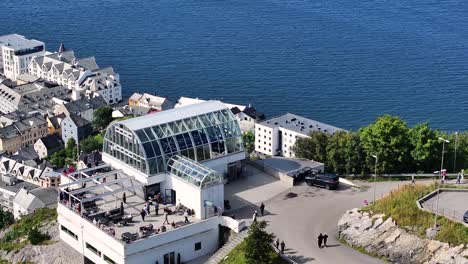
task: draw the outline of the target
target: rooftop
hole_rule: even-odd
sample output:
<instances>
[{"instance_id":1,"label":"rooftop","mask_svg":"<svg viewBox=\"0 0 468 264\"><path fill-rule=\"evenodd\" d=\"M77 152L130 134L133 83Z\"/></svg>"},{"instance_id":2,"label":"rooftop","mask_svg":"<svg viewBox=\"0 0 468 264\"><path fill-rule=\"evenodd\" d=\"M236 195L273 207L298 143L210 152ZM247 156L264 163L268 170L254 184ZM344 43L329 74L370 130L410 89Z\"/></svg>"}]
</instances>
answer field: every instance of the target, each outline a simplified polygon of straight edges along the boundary
<instances>
[{"instance_id":1,"label":"rooftop","mask_svg":"<svg viewBox=\"0 0 468 264\"><path fill-rule=\"evenodd\" d=\"M225 105L219 101L207 101L203 102L178 108L176 108L152 114L121 121L117 123L124 125L132 130L137 130L142 128L151 127L156 125L168 123L170 122L208 113L221 110L226 109Z\"/></svg>"},{"instance_id":2,"label":"rooftop","mask_svg":"<svg viewBox=\"0 0 468 264\"><path fill-rule=\"evenodd\" d=\"M159 212L156 216L154 200L150 206L150 214L145 217L145 221L142 220L140 213L145 206L146 202L138 191L141 186L134 178L124 174L119 170L113 170L108 164L75 172L68 175L72 182L60 186L61 192L60 197L61 203L85 219L91 222L96 221L96 226L105 231L112 237L123 242L121 238L124 233L138 234L141 227L145 226L152 225L152 229L143 235L141 233L137 239L141 239L153 236L158 234L157 230L163 226L165 210L171 210L172 213L167 216L170 223L174 222L176 228L166 224L165 227L167 231L192 223L201 221L193 217L190 217L190 223L184 223L184 217L182 211L176 211L174 205L164 205L160 203ZM123 192L126 196L126 203L123 203ZM79 210L76 205L81 202L82 206ZM121 214L121 205L123 205L123 214ZM132 218L125 223L125 218Z\"/></svg>"},{"instance_id":3,"label":"rooftop","mask_svg":"<svg viewBox=\"0 0 468 264\"><path fill-rule=\"evenodd\" d=\"M266 126L272 128L279 127L305 135L309 135L312 131L319 131L331 134L334 134L335 132L343 130L339 128L323 123L303 117L290 113L286 113L286 114L279 116L263 121L260 125Z\"/></svg>"},{"instance_id":4,"label":"rooftop","mask_svg":"<svg viewBox=\"0 0 468 264\"><path fill-rule=\"evenodd\" d=\"M28 190L32 190L36 188L40 188L38 186L28 182L20 181L22 180L17 180L16 184L12 185L8 184L2 180L3 177L0 177L0 188L4 190L6 190L13 193L16 193L23 188Z\"/></svg>"},{"instance_id":5,"label":"rooftop","mask_svg":"<svg viewBox=\"0 0 468 264\"><path fill-rule=\"evenodd\" d=\"M0 46L8 46L15 50L18 50L32 48L40 45L44 45L44 43L40 41L32 39L26 39L24 36L16 34L12 34L8 35L0 36Z\"/></svg>"}]
</instances>

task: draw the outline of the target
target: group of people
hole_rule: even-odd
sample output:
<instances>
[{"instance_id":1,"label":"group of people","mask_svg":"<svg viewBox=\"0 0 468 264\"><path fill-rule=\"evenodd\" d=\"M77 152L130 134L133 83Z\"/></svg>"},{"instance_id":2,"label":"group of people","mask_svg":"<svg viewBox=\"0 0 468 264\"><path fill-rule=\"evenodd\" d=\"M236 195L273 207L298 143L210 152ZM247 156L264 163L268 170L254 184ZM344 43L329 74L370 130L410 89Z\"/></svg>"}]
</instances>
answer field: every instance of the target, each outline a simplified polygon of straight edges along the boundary
<instances>
[{"instance_id":1,"label":"group of people","mask_svg":"<svg viewBox=\"0 0 468 264\"><path fill-rule=\"evenodd\" d=\"M282 253L280 254L284 254L285 244L284 240L282 240L280 244L279 239L278 237L275 244L275 247Z\"/></svg>"},{"instance_id":2,"label":"group of people","mask_svg":"<svg viewBox=\"0 0 468 264\"><path fill-rule=\"evenodd\" d=\"M261 215L264 216L265 205L262 202L260 206L259 205ZM255 210L253 215L252 217L252 221L255 222L257 221L257 218L258 212L259 211Z\"/></svg>"},{"instance_id":3,"label":"group of people","mask_svg":"<svg viewBox=\"0 0 468 264\"><path fill-rule=\"evenodd\" d=\"M327 243L328 235L325 233L320 233L318 237L318 247L320 248L327 247Z\"/></svg>"}]
</instances>

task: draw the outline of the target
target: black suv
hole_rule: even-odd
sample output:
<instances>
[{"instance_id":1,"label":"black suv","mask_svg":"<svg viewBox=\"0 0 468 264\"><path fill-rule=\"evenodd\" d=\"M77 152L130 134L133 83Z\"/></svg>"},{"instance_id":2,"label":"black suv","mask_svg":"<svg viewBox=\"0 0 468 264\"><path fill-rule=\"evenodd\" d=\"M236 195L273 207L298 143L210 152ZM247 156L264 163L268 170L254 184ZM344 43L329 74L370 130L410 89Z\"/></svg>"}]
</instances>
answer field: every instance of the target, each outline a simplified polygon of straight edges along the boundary
<instances>
[{"instance_id":1,"label":"black suv","mask_svg":"<svg viewBox=\"0 0 468 264\"><path fill-rule=\"evenodd\" d=\"M305 166L307 167L303 167L303 168L288 172L287 174L288 176L293 178L294 180L294 184L298 183L304 180L305 176L309 175L313 171L311 167Z\"/></svg>"},{"instance_id":2,"label":"black suv","mask_svg":"<svg viewBox=\"0 0 468 264\"><path fill-rule=\"evenodd\" d=\"M312 174L305 176L305 180L308 185L311 186L313 185L323 187L329 190L332 189L337 189L339 184L339 177L335 174L321 173L317 173L313 172Z\"/></svg>"},{"instance_id":3,"label":"black suv","mask_svg":"<svg viewBox=\"0 0 468 264\"><path fill-rule=\"evenodd\" d=\"M466 211L463 217L464 222L467 223L468 223L468 211Z\"/></svg>"}]
</instances>

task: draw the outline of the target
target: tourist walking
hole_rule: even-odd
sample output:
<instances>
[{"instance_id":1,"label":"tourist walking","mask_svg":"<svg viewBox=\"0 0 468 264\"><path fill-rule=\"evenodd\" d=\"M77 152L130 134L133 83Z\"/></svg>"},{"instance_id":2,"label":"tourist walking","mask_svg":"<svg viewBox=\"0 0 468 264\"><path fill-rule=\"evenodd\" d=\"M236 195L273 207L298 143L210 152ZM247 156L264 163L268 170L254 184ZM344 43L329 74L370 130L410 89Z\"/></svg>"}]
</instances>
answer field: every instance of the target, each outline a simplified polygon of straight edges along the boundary
<instances>
[{"instance_id":1,"label":"tourist walking","mask_svg":"<svg viewBox=\"0 0 468 264\"><path fill-rule=\"evenodd\" d=\"M457 179L456 184L460 184L461 182L461 172L459 172L457 176Z\"/></svg>"},{"instance_id":2,"label":"tourist walking","mask_svg":"<svg viewBox=\"0 0 468 264\"><path fill-rule=\"evenodd\" d=\"M159 203L157 202L155 202L155 211L157 217L159 214Z\"/></svg>"},{"instance_id":3,"label":"tourist walking","mask_svg":"<svg viewBox=\"0 0 468 264\"><path fill-rule=\"evenodd\" d=\"M145 221L145 217L146 213L144 209L143 208L140 212L141 218L142 216L142 221Z\"/></svg>"},{"instance_id":4,"label":"tourist walking","mask_svg":"<svg viewBox=\"0 0 468 264\"><path fill-rule=\"evenodd\" d=\"M126 193L124 192L122 197L123 203L126 203Z\"/></svg>"},{"instance_id":5,"label":"tourist walking","mask_svg":"<svg viewBox=\"0 0 468 264\"><path fill-rule=\"evenodd\" d=\"M284 240L281 242L281 254L284 254L285 245Z\"/></svg>"},{"instance_id":6,"label":"tourist walking","mask_svg":"<svg viewBox=\"0 0 468 264\"><path fill-rule=\"evenodd\" d=\"M323 243L324 247L327 247L327 242L328 236L325 232L323 235Z\"/></svg>"},{"instance_id":7,"label":"tourist walking","mask_svg":"<svg viewBox=\"0 0 468 264\"><path fill-rule=\"evenodd\" d=\"M412 179L411 177L412 181L411 179L413 186L415 183L415 176L416 175L412 174Z\"/></svg>"},{"instance_id":8,"label":"tourist walking","mask_svg":"<svg viewBox=\"0 0 468 264\"><path fill-rule=\"evenodd\" d=\"M189 223L188 217L188 213L186 209L184 213L185 223Z\"/></svg>"},{"instance_id":9,"label":"tourist walking","mask_svg":"<svg viewBox=\"0 0 468 264\"><path fill-rule=\"evenodd\" d=\"M166 211L164 214L165 221L164 219L163 226L165 223L169 224L168 218L168 214Z\"/></svg>"},{"instance_id":10,"label":"tourist walking","mask_svg":"<svg viewBox=\"0 0 468 264\"><path fill-rule=\"evenodd\" d=\"M318 237L318 244L319 248L323 248L322 247L323 236L321 232Z\"/></svg>"},{"instance_id":11,"label":"tourist walking","mask_svg":"<svg viewBox=\"0 0 468 264\"><path fill-rule=\"evenodd\" d=\"M120 204L120 213L123 217L124 213L124 206L122 201Z\"/></svg>"},{"instance_id":12,"label":"tourist walking","mask_svg":"<svg viewBox=\"0 0 468 264\"><path fill-rule=\"evenodd\" d=\"M255 209L255 211L252 218L253 223L255 223L257 220L257 212Z\"/></svg>"},{"instance_id":13,"label":"tourist walking","mask_svg":"<svg viewBox=\"0 0 468 264\"><path fill-rule=\"evenodd\" d=\"M279 245L280 243L279 238L277 238L275 246L277 247L275 248L279 250Z\"/></svg>"},{"instance_id":14,"label":"tourist walking","mask_svg":"<svg viewBox=\"0 0 468 264\"><path fill-rule=\"evenodd\" d=\"M263 203L261 203L260 208L261 215L264 216L264 212L265 206Z\"/></svg>"}]
</instances>

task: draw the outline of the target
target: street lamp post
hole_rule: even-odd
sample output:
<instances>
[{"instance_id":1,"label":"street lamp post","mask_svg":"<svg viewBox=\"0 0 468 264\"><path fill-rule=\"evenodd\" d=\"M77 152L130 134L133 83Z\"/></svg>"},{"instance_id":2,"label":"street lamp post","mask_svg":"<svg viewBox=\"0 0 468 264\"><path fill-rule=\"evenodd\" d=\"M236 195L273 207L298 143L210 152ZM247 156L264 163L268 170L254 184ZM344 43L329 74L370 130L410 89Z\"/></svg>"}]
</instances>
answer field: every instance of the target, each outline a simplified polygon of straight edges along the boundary
<instances>
[{"instance_id":1,"label":"street lamp post","mask_svg":"<svg viewBox=\"0 0 468 264\"><path fill-rule=\"evenodd\" d=\"M376 197L376 185L377 169L378 158L377 154L371 156L375 158L375 168L374 183L374 193L373 202L375 205Z\"/></svg>"},{"instance_id":2,"label":"street lamp post","mask_svg":"<svg viewBox=\"0 0 468 264\"><path fill-rule=\"evenodd\" d=\"M455 132L455 140L454 145L455 143L454 152L454 159L453 172L456 173L456 166L457 150L458 136L458 132Z\"/></svg>"},{"instance_id":3,"label":"street lamp post","mask_svg":"<svg viewBox=\"0 0 468 264\"><path fill-rule=\"evenodd\" d=\"M443 144L442 154L441 159L441 163L440 176L442 180L443 161L444 159L445 143L449 143L450 141L445 139L441 137L440 137L437 139L442 140ZM436 211L435 216L434 224L434 228L437 228L437 218L439 211L439 204L440 188L438 188L437 197Z\"/></svg>"}]
</instances>

